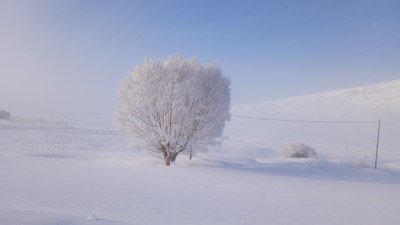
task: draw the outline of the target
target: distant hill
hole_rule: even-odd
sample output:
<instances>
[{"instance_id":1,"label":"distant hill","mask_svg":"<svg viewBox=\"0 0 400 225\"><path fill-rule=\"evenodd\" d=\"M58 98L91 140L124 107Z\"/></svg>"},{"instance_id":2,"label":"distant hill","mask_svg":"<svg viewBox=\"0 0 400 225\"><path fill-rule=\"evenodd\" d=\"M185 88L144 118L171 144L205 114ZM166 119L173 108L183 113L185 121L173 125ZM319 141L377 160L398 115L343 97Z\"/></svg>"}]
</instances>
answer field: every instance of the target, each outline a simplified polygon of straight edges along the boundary
<instances>
[{"instance_id":1,"label":"distant hill","mask_svg":"<svg viewBox=\"0 0 400 225\"><path fill-rule=\"evenodd\" d=\"M400 80L389 82L353 88L295 97L255 104L234 106L232 110L232 120L227 126L224 135L228 138L248 144L256 144L267 148L278 149L287 144L295 142L305 142L317 148L319 152L340 157L363 157L370 161L375 153L377 130L377 122L362 124L336 124L271 121L265 120L240 118L234 116L243 116L275 119L306 120L347 121L351 122L376 121L380 119L386 123L400 124ZM388 159L395 158L400 158L400 127L391 126L383 123L380 144L381 152L380 157Z\"/></svg>"},{"instance_id":2,"label":"distant hill","mask_svg":"<svg viewBox=\"0 0 400 225\"><path fill-rule=\"evenodd\" d=\"M321 119L361 120L376 120L381 119L400 123L400 80L389 82L347 89L333 91L309 95L295 97L279 100L266 102L257 104L241 105L233 108L233 114L241 114L251 116L269 116L286 117L296 119L312 119L316 120Z\"/></svg>"}]
</instances>

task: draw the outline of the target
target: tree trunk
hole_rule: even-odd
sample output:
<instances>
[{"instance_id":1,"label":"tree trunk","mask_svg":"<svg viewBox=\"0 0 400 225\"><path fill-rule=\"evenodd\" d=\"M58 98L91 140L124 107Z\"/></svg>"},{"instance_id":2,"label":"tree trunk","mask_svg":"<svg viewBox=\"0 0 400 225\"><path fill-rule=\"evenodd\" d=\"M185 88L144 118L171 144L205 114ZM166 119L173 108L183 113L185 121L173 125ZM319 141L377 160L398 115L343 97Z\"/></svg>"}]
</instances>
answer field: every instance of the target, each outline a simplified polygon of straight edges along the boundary
<instances>
[{"instance_id":1,"label":"tree trunk","mask_svg":"<svg viewBox=\"0 0 400 225\"><path fill-rule=\"evenodd\" d=\"M165 164L166 166L170 166L171 162L171 160L170 156L167 156L165 159Z\"/></svg>"},{"instance_id":2,"label":"tree trunk","mask_svg":"<svg viewBox=\"0 0 400 225\"><path fill-rule=\"evenodd\" d=\"M193 156L193 146L190 146L189 149L189 160L192 160Z\"/></svg>"},{"instance_id":3,"label":"tree trunk","mask_svg":"<svg viewBox=\"0 0 400 225\"><path fill-rule=\"evenodd\" d=\"M179 153L174 152L166 151L164 153L163 151L165 163L166 166L170 166L171 162L175 162L176 158L178 154Z\"/></svg>"},{"instance_id":4,"label":"tree trunk","mask_svg":"<svg viewBox=\"0 0 400 225\"><path fill-rule=\"evenodd\" d=\"M175 161L177 157L178 153L171 153L171 161L174 162L175 162Z\"/></svg>"},{"instance_id":5,"label":"tree trunk","mask_svg":"<svg viewBox=\"0 0 400 225\"><path fill-rule=\"evenodd\" d=\"M166 166L170 166L170 163L171 161L169 152L168 152L164 147L163 152L164 159Z\"/></svg>"}]
</instances>

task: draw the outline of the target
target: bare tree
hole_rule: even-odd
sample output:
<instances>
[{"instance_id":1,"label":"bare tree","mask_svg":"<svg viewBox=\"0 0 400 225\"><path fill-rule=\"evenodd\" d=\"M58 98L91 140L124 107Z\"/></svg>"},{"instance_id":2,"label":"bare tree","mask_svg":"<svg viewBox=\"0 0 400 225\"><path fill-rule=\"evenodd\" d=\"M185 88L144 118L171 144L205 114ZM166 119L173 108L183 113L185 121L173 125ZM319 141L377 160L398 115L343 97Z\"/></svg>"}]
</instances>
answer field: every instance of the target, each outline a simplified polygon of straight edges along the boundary
<instances>
[{"instance_id":1,"label":"bare tree","mask_svg":"<svg viewBox=\"0 0 400 225\"><path fill-rule=\"evenodd\" d=\"M204 66L198 63L196 59L187 60L177 56L170 56L166 59L152 60L146 60L143 64L137 65L127 78L122 81L119 92L116 116L117 124L121 131L133 139L138 140L149 150L154 151L163 156L166 165L170 165L180 153L187 151L191 153L196 147L217 143L219 138L222 134L226 121L230 121L230 80L223 76L219 67L213 64Z\"/></svg>"}]
</instances>

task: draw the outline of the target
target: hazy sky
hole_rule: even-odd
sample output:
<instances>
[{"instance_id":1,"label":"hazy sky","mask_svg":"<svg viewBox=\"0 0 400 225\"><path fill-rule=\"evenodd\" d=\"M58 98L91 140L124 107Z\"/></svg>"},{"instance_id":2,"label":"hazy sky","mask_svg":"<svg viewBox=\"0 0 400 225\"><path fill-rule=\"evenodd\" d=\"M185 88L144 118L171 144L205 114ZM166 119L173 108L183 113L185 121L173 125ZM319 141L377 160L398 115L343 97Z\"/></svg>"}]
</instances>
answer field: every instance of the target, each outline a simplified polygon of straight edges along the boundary
<instances>
[{"instance_id":1,"label":"hazy sky","mask_svg":"<svg viewBox=\"0 0 400 225\"><path fill-rule=\"evenodd\" d=\"M158 58L178 53L185 57L197 57L201 63L217 63L232 81L232 104L238 104L262 101L391 80L400 79L400 1L369 0L351 1L326 1L322 0L308 1L267 1L221 1L190 0L172 1L165 0L155 1L82 0L52 1L29 0L25 1L1 0L0 8L0 107L11 107L32 110L79 112L113 112L118 84L136 64L142 63L145 57Z\"/></svg>"}]
</instances>

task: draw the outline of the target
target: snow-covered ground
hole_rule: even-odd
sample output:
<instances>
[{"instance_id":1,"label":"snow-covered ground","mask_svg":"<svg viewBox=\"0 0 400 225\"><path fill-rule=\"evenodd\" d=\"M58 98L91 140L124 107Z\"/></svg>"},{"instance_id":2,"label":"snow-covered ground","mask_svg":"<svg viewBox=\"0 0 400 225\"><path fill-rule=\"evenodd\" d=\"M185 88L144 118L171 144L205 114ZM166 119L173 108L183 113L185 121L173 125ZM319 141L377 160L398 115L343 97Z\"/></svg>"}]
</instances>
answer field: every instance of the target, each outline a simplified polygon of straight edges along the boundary
<instances>
[{"instance_id":1,"label":"snow-covered ground","mask_svg":"<svg viewBox=\"0 0 400 225\"><path fill-rule=\"evenodd\" d=\"M288 224L361 224L399 224L398 203L400 199L400 185L398 171L353 168L349 165L314 161L304 161L252 163L241 165L227 161L210 163L195 159L191 165L184 163L167 168L163 165L134 160L110 161L86 160L67 158L54 158L3 156L0 159L1 170L0 202L0 224L125 224Z\"/></svg>"},{"instance_id":2,"label":"snow-covered ground","mask_svg":"<svg viewBox=\"0 0 400 225\"><path fill-rule=\"evenodd\" d=\"M287 224L306 225L319 224L332 225L343 224L356 225L375 224L396 225L400 223L398 213L400 198L400 141L396 138L400 133L400 128L382 124L381 148L377 171L373 169L377 124L316 124L277 122L233 117L226 130L223 145L210 148L208 153L198 153L191 162L186 155L178 156L177 163L170 167L164 166L161 160L134 149L123 136L83 131L87 129L94 130L99 128L85 126L72 129L64 124L57 127L13 122L3 122L0 131L0 224L15 225L36 224L40 225L109 224L141 224L145 225L172 224L176 225L201 224ZM258 117L306 120L374 121L378 119L399 124L400 102L400 82L391 82L384 84L307 96L272 102L234 107L232 114ZM284 159L279 157L279 149L286 144L300 141L305 142L316 149L319 157L308 159ZM24 126L28 129L15 129Z\"/></svg>"}]
</instances>

